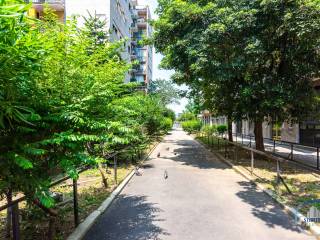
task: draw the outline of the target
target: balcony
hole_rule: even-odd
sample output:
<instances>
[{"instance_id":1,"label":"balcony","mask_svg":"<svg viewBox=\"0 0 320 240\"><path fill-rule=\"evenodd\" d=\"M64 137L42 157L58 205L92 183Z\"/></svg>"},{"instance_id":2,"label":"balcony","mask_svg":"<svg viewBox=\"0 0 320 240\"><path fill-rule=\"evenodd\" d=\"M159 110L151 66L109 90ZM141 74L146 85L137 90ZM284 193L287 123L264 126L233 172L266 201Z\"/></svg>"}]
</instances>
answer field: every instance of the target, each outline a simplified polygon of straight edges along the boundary
<instances>
[{"instance_id":1,"label":"balcony","mask_svg":"<svg viewBox=\"0 0 320 240\"><path fill-rule=\"evenodd\" d=\"M135 53L131 53L131 60L136 60L137 59L137 55Z\"/></svg>"},{"instance_id":2,"label":"balcony","mask_svg":"<svg viewBox=\"0 0 320 240\"><path fill-rule=\"evenodd\" d=\"M63 4L63 5L65 4L65 0L25 0L26 3L41 4L47 3L50 4Z\"/></svg>"},{"instance_id":3,"label":"balcony","mask_svg":"<svg viewBox=\"0 0 320 240\"><path fill-rule=\"evenodd\" d=\"M141 18L137 20L137 25L139 29L139 27L142 28L146 28L147 24L147 23L144 18Z\"/></svg>"},{"instance_id":4,"label":"balcony","mask_svg":"<svg viewBox=\"0 0 320 240\"><path fill-rule=\"evenodd\" d=\"M139 19L138 18L138 12L134 9L129 10L131 11L131 16L133 20Z\"/></svg>"},{"instance_id":5,"label":"balcony","mask_svg":"<svg viewBox=\"0 0 320 240\"><path fill-rule=\"evenodd\" d=\"M65 8L65 0L25 0L26 3L32 3L34 8L39 11L43 11L43 4L46 3L53 9L60 12L63 12Z\"/></svg>"},{"instance_id":6,"label":"balcony","mask_svg":"<svg viewBox=\"0 0 320 240\"><path fill-rule=\"evenodd\" d=\"M131 26L131 31L134 32L138 32L138 28L136 23L132 23Z\"/></svg>"}]
</instances>

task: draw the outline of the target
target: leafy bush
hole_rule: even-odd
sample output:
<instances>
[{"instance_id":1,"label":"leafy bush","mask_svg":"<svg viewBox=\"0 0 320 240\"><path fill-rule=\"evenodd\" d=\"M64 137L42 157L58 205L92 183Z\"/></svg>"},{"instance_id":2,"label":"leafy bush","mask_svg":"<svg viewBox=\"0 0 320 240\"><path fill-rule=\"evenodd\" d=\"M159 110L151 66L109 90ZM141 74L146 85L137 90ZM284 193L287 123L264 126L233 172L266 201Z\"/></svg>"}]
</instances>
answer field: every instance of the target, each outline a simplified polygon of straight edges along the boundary
<instances>
[{"instance_id":1,"label":"leafy bush","mask_svg":"<svg viewBox=\"0 0 320 240\"><path fill-rule=\"evenodd\" d=\"M197 119L195 115L196 114L194 114L190 112L184 112L186 113L182 113L180 117L179 116L178 121L183 122L192 120L196 120Z\"/></svg>"},{"instance_id":2,"label":"leafy bush","mask_svg":"<svg viewBox=\"0 0 320 240\"><path fill-rule=\"evenodd\" d=\"M191 121L186 121L182 123L182 126L183 130L188 132L189 134L194 132L196 131L200 131L202 125L201 121L197 120L189 120Z\"/></svg>"},{"instance_id":3,"label":"leafy bush","mask_svg":"<svg viewBox=\"0 0 320 240\"><path fill-rule=\"evenodd\" d=\"M145 139L161 130L164 121L165 106L157 98L133 92L134 86L124 83L124 78L130 67L119 58L123 42L109 43L96 38L96 29L79 29L74 21L69 21L65 24L57 22L53 13L47 9L43 21L34 21L27 17L28 5L15 1L0 1L0 105L0 199L11 191L25 194L29 200L38 199L45 207L52 207L53 201L49 192L49 185L57 174L66 174L75 179L79 176L76 170L80 167L99 164L109 153L127 145L143 143ZM95 24L87 24L87 26L95 26Z\"/></svg>"},{"instance_id":4,"label":"leafy bush","mask_svg":"<svg viewBox=\"0 0 320 240\"><path fill-rule=\"evenodd\" d=\"M217 131L220 135L226 133L227 129L227 125L223 125L225 124L221 125L218 125L217 127Z\"/></svg>"},{"instance_id":5,"label":"leafy bush","mask_svg":"<svg viewBox=\"0 0 320 240\"><path fill-rule=\"evenodd\" d=\"M170 118L164 118L161 123L161 127L164 131L168 131L172 129L173 123L172 119Z\"/></svg>"},{"instance_id":6,"label":"leafy bush","mask_svg":"<svg viewBox=\"0 0 320 240\"><path fill-rule=\"evenodd\" d=\"M213 135L212 134L217 132L217 126L215 125L207 125L203 126L201 130L207 134Z\"/></svg>"}]
</instances>

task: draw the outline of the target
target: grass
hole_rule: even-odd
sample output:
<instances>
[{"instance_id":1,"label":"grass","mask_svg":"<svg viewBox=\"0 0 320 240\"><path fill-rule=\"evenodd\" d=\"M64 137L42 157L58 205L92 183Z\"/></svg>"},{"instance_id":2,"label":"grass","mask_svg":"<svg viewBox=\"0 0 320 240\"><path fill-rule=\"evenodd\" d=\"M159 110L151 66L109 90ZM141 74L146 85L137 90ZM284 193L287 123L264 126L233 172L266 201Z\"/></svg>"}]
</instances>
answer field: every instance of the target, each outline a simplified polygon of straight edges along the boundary
<instances>
[{"instance_id":1,"label":"grass","mask_svg":"<svg viewBox=\"0 0 320 240\"><path fill-rule=\"evenodd\" d=\"M281 171L281 175L292 194L290 194L282 182L279 186L277 183L277 170L276 162L265 157L254 154L254 168L252 176L254 181L261 184L266 188L272 191L280 197L283 202L292 207L297 207L306 200L320 199L320 175L304 169L302 169L289 162L281 163L280 167ZM228 159L236 166L251 174L251 157L250 152L241 148L237 147L237 155L235 155L235 146L228 144L225 152L225 146L221 144L221 139L218 150L218 142L217 138L213 137L209 139L209 143L207 137L198 137L197 139L207 145L207 147L211 148L222 155L226 154ZM307 206L299 210L304 214L309 210L310 206ZM320 206L315 205L316 207L320 207Z\"/></svg>"}]
</instances>

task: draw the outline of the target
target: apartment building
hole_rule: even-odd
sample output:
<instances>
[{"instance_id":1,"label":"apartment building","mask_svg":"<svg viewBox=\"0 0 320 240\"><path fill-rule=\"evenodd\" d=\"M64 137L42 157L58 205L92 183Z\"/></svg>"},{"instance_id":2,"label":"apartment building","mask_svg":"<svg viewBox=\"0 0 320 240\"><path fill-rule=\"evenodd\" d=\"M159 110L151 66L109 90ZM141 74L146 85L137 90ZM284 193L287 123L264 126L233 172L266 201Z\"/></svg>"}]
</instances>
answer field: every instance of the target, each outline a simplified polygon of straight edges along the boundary
<instances>
[{"instance_id":1,"label":"apartment building","mask_svg":"<svg viewBox=\"0 0 320 240\"><path fill-rule=\"evenodd\" d=\"M151 15L149 7L145 6L138 6L137 0L52 0L26 0L26 2L32 2L33 4L29 12L30 16L40 19L43 15L44 3L47 3L51 9L53 9L61 21L65 22L67 18L75 17L77 18L78 26L81 27L86 23L84 17L95 16L106 21L106 33L109 37L110 41L114 41L125 40L121 51L121 58L128 63L135 63L132 70L127 75L124 82L137 82L141 84L139 88L140 89L146 92L151 81L152 80L153 50L152 46L145 46L140 42L145 38L150 37L152 33L152 28L148 21L151 19Z\"/></svg>"},{"instance_id":2,"label":"apartment building","mask_svg":"<svg viewBox=\"0 0 320 240\"><path fill-rule=\"evenodd\" d=\"M125 40L121 53L122 59L128 62L132 61L131 60L131 29L133 21L135 12L134 11L137 1L127 0L65 0L65 7L66 17L68 18L73 16L77 16L78 26L83 26L85 22L84 17L95 16L99 17L101 19L106 21L106 34L108 34L111 41ZM127 82L131 79L127 76Z\"/></svg>"},{"instance_id":3,"label":"apartment building","mask_svg":"<svg viewBox=\"0 0 320 240\"><path fill-rule=\"evenodd\" d=\"M137 15L137 19L134 20L134 24L137 28L134 28L132 40L133 46L133 59L136 59L138 62L137 66L135 66L132 72L131 82L136 82L141 83L141 88L146 91L149 85L152 80L153 54L153 50L152 46L145 46L140 42L145 38L149 38L152 34L152 28L149 22L151 19L151 15L150 10L148 6L136 6Z\"/></svg>"}]
</instances>

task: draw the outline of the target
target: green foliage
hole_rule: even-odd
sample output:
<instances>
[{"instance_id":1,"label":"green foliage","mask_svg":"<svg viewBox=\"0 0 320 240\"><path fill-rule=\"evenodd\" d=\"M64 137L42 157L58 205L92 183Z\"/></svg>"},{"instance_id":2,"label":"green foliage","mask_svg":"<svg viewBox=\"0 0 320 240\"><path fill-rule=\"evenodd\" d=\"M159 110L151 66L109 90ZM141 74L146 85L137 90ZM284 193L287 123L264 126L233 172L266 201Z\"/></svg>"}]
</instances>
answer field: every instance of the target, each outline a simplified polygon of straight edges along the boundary
<instances>
[{"instance_id":1,"label":"green foliage","mask_svg":"<svg viewBox=\"0 0 320 240\"><path fill-rule=\"evenodd\" d=\"M176 85L170 80L158 79L151 81L149 88L149 92L151 95L155 95L161 100L164 105L167 105L173 103L177 103L183 94L183 92L177 89Z\"/></svg>"},{"instance_id":2,"label":"green foliage","mask_svg":"<svg viewBox=\"0 0 320 240\"><path fill-rule=\"evenodd\" d=\"M194 113L190 112L185 112L181 114L178 120L181 122L192 120L196 120L197 119Z\"/></svg>"},{"instance_id":3,"label":"green foliage","mask_svg":"<svg viewBox=\"0 0 320 240\"><path fill-rule=\"evenodd\" d=\"M0 1L0 153L0 199L10 190L25 194L29 200L39 199L43 205L50 207L54 204L49 191L50 182L60 173L78 179L77 168L85 166L94 166L105 160L108 154L131 144L138 146L151 136L167 129L168 124L164 124L169 113L164 104L155 96L148 96L134 92L132 86L122 83L129 67L119 56L123 42L109 43L102 36L103 23L95 17L87 18L85 28L79 29L74 19L63 24L56 21L56 17L49 9L45 9L45 18L41 21L27 17L26 13L30 5L23 4L18 1Z\"/></svg>"},{"instance_id":4,"label":"green foliage","mask_svg":"<svg viewBox=\"0 0 320 240\"><path fill-rule=\"evenodd\" d=\"M171 118L164 118L161 123L161 129L165 130L163 131L168 131L172 129L173 123L173 122Z\"/></svg>"},{"instance_id":5,"label":"green foliage","mask_svg":"<svg viewBox=\"0 0 320 240\"><path fill-rule=\"evenodd\" d=\"M218 134L221 134L219 135L224 134L228 131L226 130L228 130L227 125L226 125L222 124L224 125L219 125L216 127Z\"/></svg>"},{"instance_id":6,"label":"green foliage","mask_svg":"<svg viewBox=\"0 0 320 240\"><path fill-rule=\"evenodd\" d=\"M290 1L278 0L267 1L263 0L232 0L228 1L220 0L209 1L179 0L160 0L158 9L159 19L154 22L155 31L154 40L156 49L164 55L162 67L176 70L173 78L176 83L188 85L197 101L200 93L203 99L197 103L203 103L204 107L216 115L222 115L227 116L229 120L238 120L249 118L255 122L256 130L262 132L262 121L267 117L281 121L297 121L307 116L313 108L315 102L312 81L320 76L319 68L320 56L319 52L320 34L319 30L320 22L320 2L316 0L294 0ZM260 143L263 138L260 133Z\"/></svg>"},{"instance_id":7,"label":"green foliage","mask_svg":"<svg viewBox=\"0 0 320 240\"><path fill-rule=\"evenodd\" d=\"M182 126L183 130L189 133L189 134L197 131L200 131L202 124L200 120L190 120L182 122Z\"/></svg>"},{"instance_id":8,"label":"green foliage","mask_svg":"<svg viewBox=\"0 0 320 240\"><path fill-rule=\"evenodd\" d=\"M216 125L204 125L201 129L201 131L205 132L207 134L211 135L217 132L218 132L217 127Z\"/></svg>"}]
</instances>

